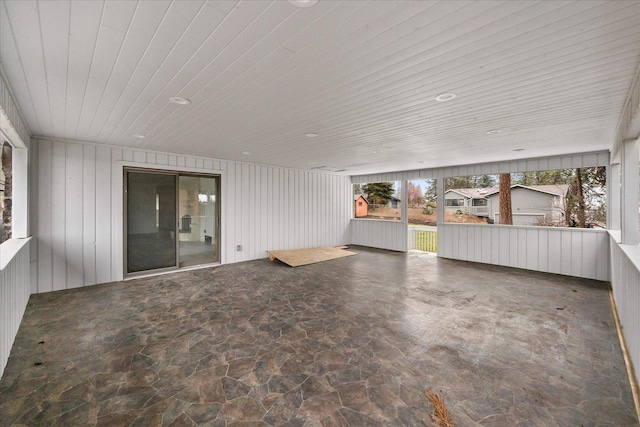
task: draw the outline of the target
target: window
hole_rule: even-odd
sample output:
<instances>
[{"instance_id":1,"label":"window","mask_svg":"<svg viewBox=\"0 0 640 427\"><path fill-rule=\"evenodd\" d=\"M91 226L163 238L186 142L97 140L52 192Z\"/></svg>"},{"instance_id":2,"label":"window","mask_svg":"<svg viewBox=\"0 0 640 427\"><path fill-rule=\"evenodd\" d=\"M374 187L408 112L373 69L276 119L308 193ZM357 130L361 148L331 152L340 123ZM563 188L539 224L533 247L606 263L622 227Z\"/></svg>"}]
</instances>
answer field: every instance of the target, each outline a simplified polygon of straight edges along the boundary
<instances>
[{"instance_id":1,"label":"window","mask_svg":"<svg viewBox=\"0 0 640 427\"><path fill-rule=\"evenodd\" d=\"M0 238L0 243L11 239L12 233L12 150L12 146L6 141L2 143L1 150L0 190L0 211L2 218L2 232Z\"/></svg>"},{"instance_id":2,"label":"window","mask_svg":"<svg viewBox=\"0 0 640 427\"><path fill-rule=\"evenodd\" d=\"M460 177L453 177L445 179L445 222L488 224L507 224L533 226L569 227L586 228L606 228L606 167L588 167L583 168L552 170L503 174ZM500 208L505 206L504 189L500 186L501 179L506 181L506 192L511 208L502 212ZM509 220L503 220L500 215L508 215Z\"/></svg>"},{"instance_id":3,"label":"window","mask_svg":"<svg viewBox=\"0 0 640 427\"><path fill-rule=\"evenodd\" d=\"M401 186L399 181L393 182L386 182L354 184L354 217L360 219L368 219L393 220L397 221L401 220L401 215L402 203L400 193Z\"/></svg>"}]
</instances>

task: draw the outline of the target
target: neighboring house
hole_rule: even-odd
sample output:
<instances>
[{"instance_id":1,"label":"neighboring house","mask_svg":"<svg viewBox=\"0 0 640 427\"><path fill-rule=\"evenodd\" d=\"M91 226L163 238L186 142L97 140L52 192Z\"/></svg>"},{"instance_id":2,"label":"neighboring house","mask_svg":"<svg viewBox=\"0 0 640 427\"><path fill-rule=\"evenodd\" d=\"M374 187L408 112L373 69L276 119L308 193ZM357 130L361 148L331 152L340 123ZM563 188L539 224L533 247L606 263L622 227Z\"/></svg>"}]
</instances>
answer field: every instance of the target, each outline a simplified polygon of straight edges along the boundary
<instances>
[{"instance_id":1,"label":"neighboring house","mask_svg":"<svg viewBox=\"0 0 640 427\"><path fill-rule=\"evenodd\" d=\"M534 225L542 223L561 223L564 218L565 199L569 186L565 184L561 185L542 185L526 186L518 184L511 187L511 195L513 219L513 225ZM498 188L469 188L465 189L453 189L445 191L445 209L456 210L482 217L489 217L494 223L499 223L499 216L500 206Z\"/></svg>"},{"instance_id":2,"label":"neighboring house","mask_svg":"<svg viewBox=\"0 0 640 427\"><path fill-rule=\"evenodd\" d=\"M362 195L354 195L355 212L355 216L356 218L365 217L368 215L368 204L369 204L365 197Z\"/></svg>"},{"instance_id":3,"label":"neighboring house","mask_svg":"<svg viewBox=\"0 0 640 427\"><path fill-rule=\"evenodd\" d=\"M444 195L445 199L445 209L456 211L460 210L464 213L468 213L474 215L482 217L489 217L491 212L487 197L490 195L498 192L498 188L463 188L459 189L451 189L446 191Z\"/></svg>"},{"instance_id":4,"label":"neighboring house","mask_svg":"<svg viewBox=\"0 0 640 427\"><path fill-rule=\"evenodd\" d=\"M401 200L400 199L396 197L392 197L387 203L387 207L396 208L398 208L401 202Z\"/></svg>"}]
</instances>

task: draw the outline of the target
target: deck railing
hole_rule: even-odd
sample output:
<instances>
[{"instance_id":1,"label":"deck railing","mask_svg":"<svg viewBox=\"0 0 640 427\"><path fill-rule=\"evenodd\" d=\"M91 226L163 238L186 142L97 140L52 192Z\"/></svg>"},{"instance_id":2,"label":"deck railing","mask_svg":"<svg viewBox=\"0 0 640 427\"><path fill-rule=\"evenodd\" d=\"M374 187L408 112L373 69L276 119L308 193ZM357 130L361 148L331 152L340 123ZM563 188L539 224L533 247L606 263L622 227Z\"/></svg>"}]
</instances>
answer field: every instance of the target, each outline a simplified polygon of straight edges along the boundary
<instances>
[{"instance_id":1,"label":"deck railing","mask_svg":"<svg viewBox=\"0 0 640 427\"><path fill-rule=\"evenodd\" d=\"M437 252L437 230L434 226L433 229L428 229L416 228L410 227L408 235L409 250L418 250L430 252Z\"/></svg>"}]
</instances>

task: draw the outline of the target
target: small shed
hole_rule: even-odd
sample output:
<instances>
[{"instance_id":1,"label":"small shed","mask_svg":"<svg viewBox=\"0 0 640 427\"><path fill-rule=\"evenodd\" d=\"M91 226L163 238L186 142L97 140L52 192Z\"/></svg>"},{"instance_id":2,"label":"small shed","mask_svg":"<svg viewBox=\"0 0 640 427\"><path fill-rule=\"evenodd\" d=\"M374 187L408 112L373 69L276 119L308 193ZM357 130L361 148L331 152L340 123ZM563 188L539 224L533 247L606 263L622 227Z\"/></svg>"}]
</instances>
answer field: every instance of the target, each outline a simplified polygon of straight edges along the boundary
<instances>
[{"instance_id":1,"label":"small shed","mask_svg":"<svg viewBox=\"0 0 640 427\"><path fill-rule=\"evenodd\" d=\"M365 195L359 194L361 195L354 195L355 217L357 218L362 217L366 217L368 214L368 202L364 196Z\"/></svg>"}]
</instances>

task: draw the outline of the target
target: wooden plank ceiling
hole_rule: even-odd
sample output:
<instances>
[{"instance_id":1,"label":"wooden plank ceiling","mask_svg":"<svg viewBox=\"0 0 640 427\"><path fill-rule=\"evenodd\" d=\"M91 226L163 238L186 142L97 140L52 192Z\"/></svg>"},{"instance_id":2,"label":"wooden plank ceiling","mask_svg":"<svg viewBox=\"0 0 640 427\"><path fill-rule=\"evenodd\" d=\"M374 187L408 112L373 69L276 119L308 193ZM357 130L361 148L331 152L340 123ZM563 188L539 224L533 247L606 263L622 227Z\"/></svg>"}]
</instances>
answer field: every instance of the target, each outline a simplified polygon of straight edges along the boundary
<instances>
[{"instance_id":1,"label":"wooden plank ceiling","mask_svg":"<svg viewBox=\"0 0 640 427\"><path fill-rule=\"evenodd\" d=\"M610 149L627 95L640 63L640 1L319 1L312 7L299 8L286 1L56 1L0 0L0 62L33 135L307 169L316 168L352 174L393 171ZM455 92L456 99L437 103L435 96ZM168 99L177 96L191 100L189 105L176 105Z\"/></svg>"}]
</instances>

